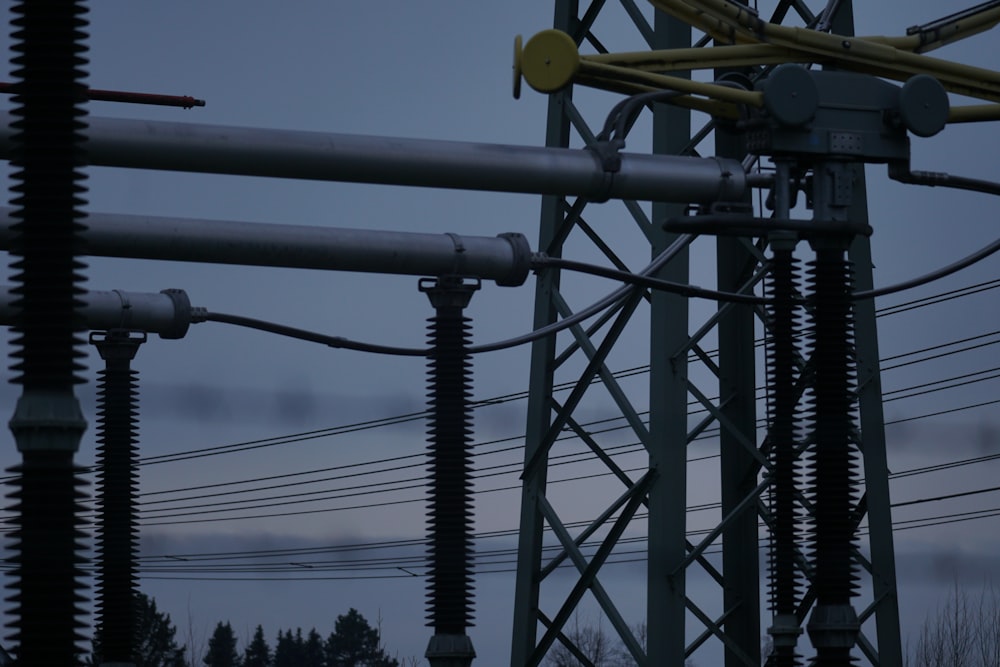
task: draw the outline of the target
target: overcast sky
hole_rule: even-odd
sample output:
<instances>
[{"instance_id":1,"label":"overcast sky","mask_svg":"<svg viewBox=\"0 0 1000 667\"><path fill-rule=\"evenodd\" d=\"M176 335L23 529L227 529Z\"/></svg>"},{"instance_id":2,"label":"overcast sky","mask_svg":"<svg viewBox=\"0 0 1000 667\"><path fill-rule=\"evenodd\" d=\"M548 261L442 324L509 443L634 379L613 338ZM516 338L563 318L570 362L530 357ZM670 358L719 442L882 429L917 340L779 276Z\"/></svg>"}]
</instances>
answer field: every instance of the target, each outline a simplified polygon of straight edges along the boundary
<instances>
[{"instance_id":1,"label":"overcast sky","mask_svg":"<svg viewBox=\"0 0 1000 667\"><path fill-rule=\"evenodd\" d=\"M207 107L186 111L93 102L91 115L530 145L544 142L545 97L529 90L516 102L510 94L513 36L532 34L551 25L552 3L536 0L478 3L463 0L275 3L230 0L145 3L103 0L91 6L89 83L94 88L190 95L207 100ZM149 556L362 544L419 538L423 535L422 474L423 423L411 422L179 462L143 465L143 552ZM194 327L183 341L149 340L134 362L142 383L141 452L147 457L328 429L422 411L424 397L424 362L334 350L207 322ZM90 168L87 195L93 211L363 228L488 235L519 231L536 243L540 197ZM431 308L413 278L90 258L88 287L148 291L183 287L196 305L371 342L420 347ZM260 622L272 641L279 629L298 626L330 632L335 616L354 606L372 621L381 614L386 644L402 656L422 655L431 630L424 627L424 581L394 567L362 578L312 581L256 572L241 576L282 581L211 581L234 573L149 573L141 585L199 643L217 620L229 620L242 636ZM868 182L877 286L923 274L981 247L996 238L996 203L985 195L899 185L886 180L884 167L873 167ZM995 406L909 421L901 421L999 398L1000 383L987 372L954 380L955 388L886 402L891 469L898 471L1000 453L1000 425ZM880 318L880 343L883 359L975 336L984 347L884 372L885 393L995 368L1000 317L994 291L988 291ZM903 624L912 629L956 575L978 582L994 568L996 517L897 532ZM477 531L517 529L519 494L516 490L524 400L478 409L476 441L499 453L478 458L477 467L505 473L479 481ZM950 128L936 138L913 141L913 168L997 179L998 134L993 124ZM498 553L489 569L505 571L478 577L478 624L470 632L484 665L507 663L512 607L512 557ZM485 285L469 307L476 343L504 339L530 330L533 294L531 280L521 289ZM999 464L988 462L893 481L893 502L989 487ZM477 357L474 395L481 399L523 392L528 384L528 349L524 348ZM907 26L940 17L941 2L857 2L858 34L902 34ZM632 269L643 266L649 257L622 205L613 202L587 210ZM997 279L997 258L952 277L878 304L889 306ZM906 507L895 511L897 522L1000 506L995 493ZM613 51L645 48L614 2L596 29ZM619 565L613 576L634 622L643 614L641 564ZM983 35L934 55L989 67L996 35ZM647 344L639 335L613 357L613 371L648 364ZM581 307L615 285L567 277L573 307ZM582 91L579 97L591 125L598 125L617 98ZM695 249L695 281L711 288L715 270L708 242ZM275 496L322 490L363 495L277 506ZM94 442L92 383L79 390L91 423L78 460L92 463ZM317 470L326 472L243 485L175 492L184 488ZM205 514L204 503L231 500L269 507ZM292 482L301 486L183 501L179 498ZM615 415L609 401L594 398L583 415L597 420ZM403 552L370 549L316 558L376 558ZM718 500L718 488L706 483L691 502ZM482 550L513 548L511 535L482 543ZM641 122L629 151L647 152ZM0 456L5 468L18 459L12 442ZM595 470L582 465L558 474L565 478ZM411 488L391 492L379 485L393 480ZM624 384L641 393L645 374ZM355 476L312 485L306 481L350 474ZM885 363L893 365L929 356L931 352ZM588 518L589 505L581 501L578 519ZM283 514L261 519L232 518L259 514ZM15 391L1 389L12 409Z\"/></svg>"}]
</instances>

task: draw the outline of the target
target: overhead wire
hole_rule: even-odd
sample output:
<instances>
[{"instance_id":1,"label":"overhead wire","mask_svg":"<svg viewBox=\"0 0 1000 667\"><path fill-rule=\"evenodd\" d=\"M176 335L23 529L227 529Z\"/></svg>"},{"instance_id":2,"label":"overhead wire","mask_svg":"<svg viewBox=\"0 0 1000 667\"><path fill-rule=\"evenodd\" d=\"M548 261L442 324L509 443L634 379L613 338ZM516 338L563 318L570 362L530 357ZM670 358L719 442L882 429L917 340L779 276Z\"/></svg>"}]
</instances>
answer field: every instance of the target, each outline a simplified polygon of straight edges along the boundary
<instances>
[{"instance_id":1,"label":"overhead wire","mask_svg":"<svg viewBox=\"0 0 1000 667\"><path fill-rule=\"evenodd\" d=\"M396 416L292 434L211 447L199 448L166 454L139 458L139 465L153 465L188 460L212 455L237 452L299 442L328 436L417 421L426 417L426 410ZM885 317L990 290L1000 288L999 279L941 293L882 308L876 311L878 317ZM473 406L480 407L525 398L529 392L521 391L501 396L474 401ZM614 377L620 378L649 371L648 364L615 372ZM558 390L574 386L575 382L564 382L553 388ZM968 341L964 339L940 345L942 347ZM888 361L895 360L899 355L884 359ZM712 356L713 351L709 351L707 355ZM986 337L992 334L981 334Z\"/></svg>"},{"instance_id":2,"label":"overhead wire","mask_svg":"<svg viewBox=\"0 0 1000 667\"><path fill-rule=\"evenodd\" d=\"M229 495L239 495L254 492L341 480L370 475L419 467L421 463L399 464L405 460L423 459L421 453L391 458L320 469L239 481L166 490L145 493L143 496L200 491L218 486L229 486L257 481L278 479L286 477L300 477L306 474L318 474L329 471L355 468L382 463L392 463L393 467L371 471L355 472L301 482L290 482L247 489L204 494L189 498L173 498L168 500L144 501L143 504L148 505ZM996 378L1000 376L996 374L983 377L975 377L1000 371L1000 367L971 373L963 374L883 393L885 402L889 402L936 391L942 391ZM931 346L907 354L917 354L970 340L979 339L983 336L976 336L947 344ZM475 443L474 447L508 441L518 440L523 436L513 436L506 438L479 443ZM587 430L590 436L628 428L626 425L599 430ZM479 456L518 450L516 445L495 450L479 452ZM584 424L582 426L592 426L622 419L618 417ZM941 358L945 353L941 353L925 359ZM517 466L518 462L502 464L507 467ZM892 358L900 359L908 355L896 355ZM697 401L691 401L688 407L697 405ZM571 434L559 439L573 438ZM390 484L395 482L385 482L380 484ZM407 481L418 481L417 478Z\"/></svg>"},{"instance_id":3,"label":"overhead wire","mask_svg":"<svg viewBox=\"0 0 1000 667\"><path fill-rule=\"evenodd\" d=\"M326 553L313 550L306 553L299 553L289 550L279 553L249 552L245 554L238 552L211 554L166 555L142 558L150 563L142 566L144 579L155 573L177 575L170 578L186 580L193 579L192 573L213 573L217 574L262 572L267 573L312 571L327 572L346 571L356 574L360 571L408 570L421 567L424 556L415 554L351 560L317 561L300 560L282 563L262 563L255 565L228 565L226 560L273 557L282 559ZM1000 516L1000 506L928 516L896 522L893 527L894 532L963 522ZM482 568L515 564L516 548L505 548L482 551L483 560L477 561L476 574L500 573ZM611 564L624 562L620 556L636 554L641 556L627 562L646 562L648 553L644 549L629 551L616 550L607 562ZM618 545L641 544L647 539L645 534L621 539ZM394 547L423 547L423 540L401 540ZM551 553L561 551L560 544L550 544L543 547L544 552ZM363 575L356 578L400 578L405 575ZM709 529L687 531L688 538L708 534ZM585 552L596 547L594 542L578 545ZM503 531L504 536L511 537L517 534L516 530ZM722 550L706 550L705 555L717 555ZM386 548L389 543L377 543L371 548ZM934 498L917 500L921 503L936 502ZM365 545L355 545L359 551L369 550ZM405 576L420 577L417 573L408 572ZM240 580L236 577L226 577L220 580ZM570 526L586 525L585 521ZM265 580L261 576L250 580ZM280 577L291 580L295 577ZM309 579L320 579L314 576Z\"/></svg>"},{"instance_id":4,"label":"overhead wire","mask_svg":"<svg viewBox=\"0 0 1000 667\"><path fill-rule=\"evenodd\" d=\"M419 478L401 480L397 479L386 482L372 483L350 487L339 487L334 490L327 490L304 492L261 498L246 499L222 504L243 505L242 509L249 509L246 503L250 502L259 503L265 500L276 500L302 496L315 496L326 494L321 500L327 500L371 493L368 489L378 489L382 491L396 491L419 487L421 485L399 486L402 484L419 482ZM348 473L328 478L309 480L304 482L290 483L232 491L208 494L202 494L198 496L143 502L147 505L181 502L228 495L242 495L291 486L301 486L301 484L312 484L347 479L409 468L417 467L421 464L409 464L407 465L395 465L393 469L385 469L370 471ZM333 470L340 470L373 465L377 463L397 463L402 459L411 459L422 458L421 454L414 454L401 457L393 457L385 459L333 467L320 470L304 471L249 480L243 480L206 485L200 485L196 487L153 492L143 495L159 495L210 488L218 486L226 486L249 483L261 479L270 479L294 477ZM892 358L901 358L905 356L939 348L968 340L974 340L982 336L977 336L943 345L933 346L910 352L905 355L896 355ZM959 376L917 386L922 387L929 385L947 383L960 378L968 378L988 371ZM634 443L628 446L614 448L607 450L610 452L622 449L637 451L642 448L640 443ZM488 469L506 468L512 473L519 462L512 462L496 466L492 466ZM588 431L592 435L628 427L622 426L596 431ZM909 396L892 396L895 392L887 392L886 402ZM516 446L482 453L488 454L516 450ZM172 510L211 506L203 503L195 506L191 506L168 508ZM519 439L520 435L513 437L490 441L492 443ZM957 386L964 386L967 382L933 389L938 390L953 388ZM578 457L580 454L571 454L556 458ZM979 378L970 381L975 382L996 377L992 376L985 378ZM160 512L167 511L166 509L155 509L146 511ZM620 417L601 421L606 422L621 419ZM570 463L580 462L580 458L574 458ZM346 492L360 490L354 494ZM488 443L476 443L480 446ZM491 474L482 476L493 476L497 473ZM570 434L565 438L573 438ZM386 489L387 485L393 488ZM262 505L254 505L254 508Z\"/></svg>"},{"instance_id":5,"label":"overhead wire","mask_svg":"<svg viewBox=\"0 0 1000 667\"><path fill-rule=\"evenodd\" d=\"M202 514L214 513L209 511L185 514L181 513L175 516L166 514L155 517L149 517L142 521L143 525L169 525L211 523L241 520L248 520L305 515L392 506L420 502L423 498L412 498L404 500L397 500L329 508L228 517L197 519L189 519L165 521L164 519L179 519L184 516L195 516ZM942 413L951 413L999 403L999 400L970 405L945 411L939 411L920 416L886 422L888 425L930 416L936 416ZM610 471L590 475L551 480L549 484L577 481L612 475ZM480 490L476 493L487 493L520 490L519 485ZM963 465L959 463L929 465L928 471L939 469L937 465L945 465L941 469ZM969 461L975 463L993 460L998 457L978 457ZM716 457L718 454L699 457L698 461ZM239 512L241 508L235 508L227 511ZM637 452L642 445L633 445ZM890 474L889 478L894 479L896 475ZM420 485L399 489L416 488ZM637 468L629 472L641 471ZM911 471L911 475L920 473ZM571 463L582 462L576 460Z\"/></svg>"}]
</instances>

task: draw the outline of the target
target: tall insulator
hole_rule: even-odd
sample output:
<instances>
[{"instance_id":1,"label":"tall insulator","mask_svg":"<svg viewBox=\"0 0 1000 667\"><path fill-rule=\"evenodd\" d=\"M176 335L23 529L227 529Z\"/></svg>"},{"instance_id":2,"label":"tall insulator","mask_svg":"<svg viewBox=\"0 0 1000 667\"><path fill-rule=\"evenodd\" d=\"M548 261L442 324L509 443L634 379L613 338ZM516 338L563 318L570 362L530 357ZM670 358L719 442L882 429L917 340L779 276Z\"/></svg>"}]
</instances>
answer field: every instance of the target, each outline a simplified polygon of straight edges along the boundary
<instances>
[{"instance_id":1,"label":"tall insulator","mask_svg":"<svg viewBox=\"0 0 1000 667\"><path fill-rule=\"evenodd\" d=\"M420 289L427 293L436 312L429 321L428 404L430 414L428 429L428 507L429 567L427 589L427 618L435 633L428 647L427 656L432 666L470 664L475 653L465 630L473 625L473 547L472 543L473 523L471 441L472 432L471 391L470 320L462 315L479 283L467 283L461 277L445 276L435 280L421 280Z\"/></svg>"},{"instance_id":2,"label":"tall insulator","mask_svg":"<svg viewBox=\"0 0 1000 667\"><path fill-rule=\"evenodd\" d=\"M853 660L849 657L858 633L857 617L851 602L860 590L854 553L858 548L856 509L860 496L859 452L855 412L856 384L856 362L852 305L853 269L842 246L831 244L817 247L809 278L811 315L810 338L813 378L811 402L811 428L808 464L809 499L812 505L810 559L816 603L807 629L818 653L814 664L818 666L849 665Z\"/></svg>"},{"instance_id":3,"label":"tall insulator","mask_svg":"<svg viewBox=\"0 0 1000 667\"><path fill-rule=\"evenodd\" d=\"M81 370L82 288L82 203L85 156L84 118L85 10L81 1L63 0L20 1L11 8L13 45L12 175L13 233L11 243L15 320L12 359L13 381L23 389L10 424L23 461L11 470L18 476L12 483L15 512L9 587L11 647L20 665L74 665L82 653L83 579L79 514L82 482L72 460L86 425L73 391Z\"/></svg>"},{"instance_id":4,"label":"tall insulator","mask_svg":"<svg viewBox=\"0 0 1000 667\"><path fill-rule=\"evenodd\" d=\"M138 589L138 452L137 439L138 396L137 373L130 366L146 336L122 330L91 334L91 339L105 363L105 369L99 372L97 415L96 503L97 507L97 522L95 538L96 564L96 641L103 663L131 663L135 652L136 620L134 602Z\"/></svg>"},{"instance_id":5,"label":"tall insulator","mask_svg":"<svg viewBox=\"0 0 1000 667\"><path fill-rule=\"evenodd\" d=\"M793 256L793 245L791 241L775 243L765 290L768 300L767 317L768 433L768 456L771 477L769 503L771 537L769 549L769 600L774 622L770 630L775 653L770 664L776 667L797 667L802 664L796 649L797 639L802 631L797 618L803 580L797 558L800 546L801 514L799 508L799 449L802 441L799 426L800 377L799 368L801 357L798 342L800 330L800 272L797 259Z\"/></svg>"}]
</instances>

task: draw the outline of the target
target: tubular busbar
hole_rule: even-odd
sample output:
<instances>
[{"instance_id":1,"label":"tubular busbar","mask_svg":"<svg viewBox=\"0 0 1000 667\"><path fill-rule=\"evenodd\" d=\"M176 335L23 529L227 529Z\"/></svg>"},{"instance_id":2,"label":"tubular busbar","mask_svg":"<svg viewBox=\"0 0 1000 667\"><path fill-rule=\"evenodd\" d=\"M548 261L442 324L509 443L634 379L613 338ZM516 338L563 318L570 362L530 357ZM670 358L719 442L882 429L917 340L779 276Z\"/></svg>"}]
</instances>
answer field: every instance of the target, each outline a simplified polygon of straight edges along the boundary
<instances>
[{"instance_id":1,"label":"tubular busbar","mask_svg":"<svg viewBox=\"0 0 1000 667\"><path fill-rule=\"evenodd\" d=\"M510 233L492 237L350 229L309 226L91 213L87 219L88 228L83 234L90 255L164 260L383 273L420 276L449 274L472 275L506 286L522 285L530 270L531 250L527 239L521 234ZM0 249L7 249L12 236L10 210L0 207Z\"/></svg>"},{"instance_id":2,"label":"tubular busbar","mask_svg":"<svg viewBox=\"0 0 1000 667\"><path fill-rule=\"evenodd\" d=\"M739 200L747 188L746 175L739 160L623 153L618 171L606 170L599 155L587 149L568 149L219 126L156 121L89 118L87 153L91 165L286 178L579 196L598 201L614 198L684 203ZM0 158L9 159L11 152L11 114L0 114Z\"/></svg>"}]
</instances>

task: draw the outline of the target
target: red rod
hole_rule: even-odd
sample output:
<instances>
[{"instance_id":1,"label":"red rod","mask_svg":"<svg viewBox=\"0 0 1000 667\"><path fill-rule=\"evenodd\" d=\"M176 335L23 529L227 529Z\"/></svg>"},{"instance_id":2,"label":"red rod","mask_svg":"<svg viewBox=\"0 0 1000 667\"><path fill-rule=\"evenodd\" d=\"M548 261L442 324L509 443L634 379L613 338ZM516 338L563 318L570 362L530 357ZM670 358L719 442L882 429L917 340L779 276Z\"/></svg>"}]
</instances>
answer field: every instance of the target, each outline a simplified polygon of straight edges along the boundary
<instances>
[{"instance_id":1,"label":"red rod","mask_svg":"<svg viewBox=\"0 0 1000 667\"><path fill-rule=\"evenodd\" d=\"M176 107L188 109L196 106L201 107L206 105L206 101L187 96L181 96L141 93L89 89L86 94L88 100L154 105ZM0 93L14 94L15 90L15 85L0 82Z\"/></svg>"}]
</instances>

